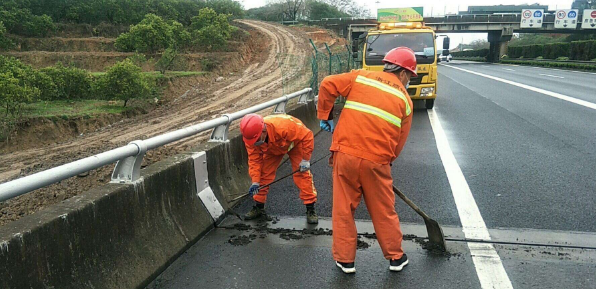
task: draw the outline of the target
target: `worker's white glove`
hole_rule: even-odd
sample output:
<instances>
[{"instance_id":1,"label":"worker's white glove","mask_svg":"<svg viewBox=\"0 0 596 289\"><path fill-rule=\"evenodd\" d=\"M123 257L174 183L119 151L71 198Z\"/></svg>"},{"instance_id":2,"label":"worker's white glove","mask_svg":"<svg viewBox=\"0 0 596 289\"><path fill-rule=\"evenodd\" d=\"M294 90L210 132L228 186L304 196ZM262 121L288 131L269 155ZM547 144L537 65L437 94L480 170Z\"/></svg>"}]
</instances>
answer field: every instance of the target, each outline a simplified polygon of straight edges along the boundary
<instances>
[{"instance_id":1,"label":"worker's white glove","mask_svg":"<svg viewBox=\"0 0 596 289\"><path fill-rule=\"evenodd\" d=\"M300 172L304 172L309 170L310 168L310 162L307 160L302 160L299 165Z\"/></svg>"}]
</instances>

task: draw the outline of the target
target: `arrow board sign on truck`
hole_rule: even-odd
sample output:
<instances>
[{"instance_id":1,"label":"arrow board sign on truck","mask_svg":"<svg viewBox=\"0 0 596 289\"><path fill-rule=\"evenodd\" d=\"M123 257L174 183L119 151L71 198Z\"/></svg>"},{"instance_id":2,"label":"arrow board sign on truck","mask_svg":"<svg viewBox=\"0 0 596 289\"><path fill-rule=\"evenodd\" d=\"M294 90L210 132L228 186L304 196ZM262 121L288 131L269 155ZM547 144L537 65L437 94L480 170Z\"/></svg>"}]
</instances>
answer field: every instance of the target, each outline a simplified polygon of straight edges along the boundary
<instances>
[{"instance_id":1,"label":"arrow board sign on truck","mask_svg":"<svg viewBox=\"0 0 596 289\"><path fill-rule=\"evenodd\" d=\"M543 9L524 9L521 13L522 15L520 24L520 28L542 28L544 14Z\"/></svg>"},{"instance_id":2,"label":"arrow board sign on truck","mask_svg":"<svg viewBox=\"0 0 596 289\"><path fill-rule=\"evenodd\" d=\"M555 14L555 29L576 29L578 21L578 10L576 9L566 9L568 10L560 9L562 10L557 10Z\"/></svg>"},{"instance_id":3,"label":"arrow board sign on truck","mask_svg":"<svg viewBox=\"0 0 596 289\"><path fill-rule=\"evenodd\" d=\"M585 9L583 13L583 18L581 28L584 29L596 29L596 9Z\"/></svg>"}]
</instances>

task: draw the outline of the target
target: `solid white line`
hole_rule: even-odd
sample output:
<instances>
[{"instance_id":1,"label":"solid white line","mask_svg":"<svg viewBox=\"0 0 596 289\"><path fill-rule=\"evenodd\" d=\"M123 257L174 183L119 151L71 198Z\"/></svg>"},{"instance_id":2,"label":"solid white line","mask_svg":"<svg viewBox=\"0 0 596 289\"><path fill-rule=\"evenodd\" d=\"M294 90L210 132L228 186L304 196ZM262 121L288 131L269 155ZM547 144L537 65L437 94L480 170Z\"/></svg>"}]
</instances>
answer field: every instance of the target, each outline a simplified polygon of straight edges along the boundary
<instances>
[{"instance_id":1,"label":"solid white line","mask_svg":"<svg viewBox=\"0 0 596 289\"><path fill-rule=\"evenodd\" d=\"M508 80L493 76L461 68L448 65L443 66L459 70L491 79L512 85L543 94L563 100L577 104L589 108L596 110L596 103L586 101L565 95L550 91L528 85L523 84Z\"/></svg>"},{"instance_id":2,"label":"solid white line","mask_svg":"<svg viewBox=\"0 0 596 289\"><path fill-rule=\"evenodd\" d=\"M540 74L538 75L544 76L556 78L559 78L564 79L565 77L553 75L545 74Z\"/></svg>"},{"instance_id":3,"label":"solid white line","mask_svg":"<svg viewBox=\"0 0 596 289\"><path fill-rule=\"evenodd\" d=\"M546 67L532 66L525 65L523 66L536 69L553 70L558 71L569 72L585 74L589 74L596 75L596 73L583 71L577 71L566 69L562 69L550 68ZM509 66L513 64L502 64L496 63L496 65L504 65ZM515 66L519 66L521 65L517 65Z\"/></svg>"},{"instance_id":4,"label":"solid white line","mask_svg":"<svg viewBox=\"0 0 596 289\"><path fill-rule=\"evenodd\" d=\"M437 147L451 187L452 192L462 225L463 232L466 238L482 239L487 240L491 239L489 232L480 213L471 191L458 163L453 154L444 131L439 120L438 116L434 110L428 110L431 126L435 136ZM492 244L478 243L468 243L476 271L483 289L496 288L513 288L511 282L495 249Z\"/></svg>"}]
</instances>

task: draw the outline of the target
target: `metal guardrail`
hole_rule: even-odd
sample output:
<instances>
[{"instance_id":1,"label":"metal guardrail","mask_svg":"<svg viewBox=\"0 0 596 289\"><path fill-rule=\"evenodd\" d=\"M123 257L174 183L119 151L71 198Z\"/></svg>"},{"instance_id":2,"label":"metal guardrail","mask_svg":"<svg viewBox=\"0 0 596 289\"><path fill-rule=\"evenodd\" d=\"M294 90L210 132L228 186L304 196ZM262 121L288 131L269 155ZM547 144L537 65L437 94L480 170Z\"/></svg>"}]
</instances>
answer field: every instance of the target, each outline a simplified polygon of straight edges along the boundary
<instances>
[{"instance_id":1,"label":"metal guardrail","mask_svg":"<svg viewBox=\"0 0 596 289\"><path fill-rule=\"evenodd\" d=\"M309 99L317 99L312 94L312 88L306 88L301 90L231 114L225 114L221 117L160 135L144 140L136 140L127 145L69 163L11 181L0 184L0 202L4 201L29 192L77 175L116 162L117 163L111 178L111 183L132 183L140 179L140 167L146 151L192 136L210 129L213 129L209 142L223 142L228 141L227 135L231 123L249 113L254 113L275 106L273 113L285 113L286 102L297 97L299 104L307 104Z\"/></svg>"}]
</instances>

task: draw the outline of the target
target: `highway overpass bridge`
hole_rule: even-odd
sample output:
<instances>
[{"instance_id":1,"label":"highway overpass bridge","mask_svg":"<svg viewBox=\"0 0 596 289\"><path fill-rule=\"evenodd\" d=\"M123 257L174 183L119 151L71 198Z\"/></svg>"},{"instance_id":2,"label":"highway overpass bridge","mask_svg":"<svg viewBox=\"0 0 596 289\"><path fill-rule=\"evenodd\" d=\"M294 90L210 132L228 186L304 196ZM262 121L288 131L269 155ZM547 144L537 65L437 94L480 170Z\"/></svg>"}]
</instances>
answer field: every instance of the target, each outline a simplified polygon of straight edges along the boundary
<instances>
[{"instance_id":1,"label":"highway overpass bridge","mask_svg":"<svg viewBox=\"0 0 596 289\"><path fill-rule=\"evenodd\" d=\"M512 39L513 33L550 33L573 34L596 34L596 29L581 29L579 23L577 29L555 29L555 15L545 13L542 27L538 28L521 28L520 25L522 17L520 12L519 14L488 14L452 15L440 17L426 17L424 20L426 26L430 26L438 33L487 33L490 45L489 58L491 62L498 61L503 54L506 54L508 41ZM361 24L377 24L376 18L372 19L344 18L325 18L318 21L306 21L306 23L321 26L336 32L341 36L348 37L348 29L350 25ZM294 21L287 21L286 24L297 23Z\"/></svg>"}]
</instances>

